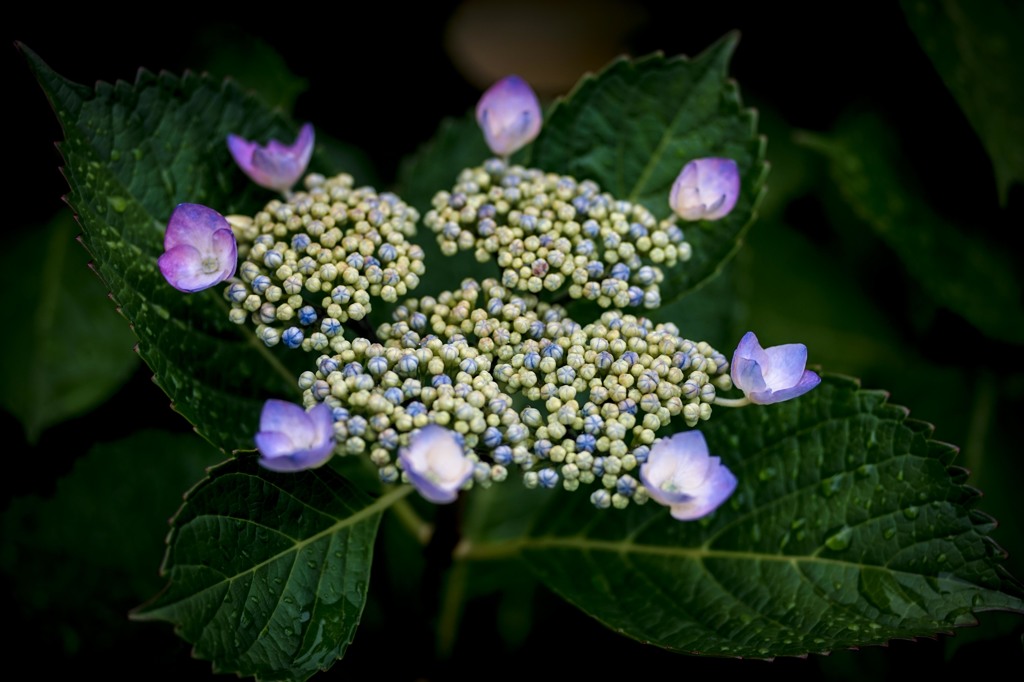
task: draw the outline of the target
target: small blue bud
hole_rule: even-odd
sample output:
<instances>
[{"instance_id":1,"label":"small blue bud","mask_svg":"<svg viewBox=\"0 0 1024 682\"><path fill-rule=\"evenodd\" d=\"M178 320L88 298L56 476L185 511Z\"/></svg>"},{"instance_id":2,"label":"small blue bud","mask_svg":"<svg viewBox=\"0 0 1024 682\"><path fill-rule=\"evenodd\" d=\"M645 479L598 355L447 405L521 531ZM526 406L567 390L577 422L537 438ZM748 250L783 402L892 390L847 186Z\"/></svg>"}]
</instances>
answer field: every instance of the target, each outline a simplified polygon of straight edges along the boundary
<instances>
[{"instance_id":1,"label":"small blue bud","mask_svg":"<svg viewBox=\"0 0 1024 682\"><path fill-rule=\"evenodd\" d=\"M534 447L534 451L539 458L543 459L547 459L550 451L553 445L548 439L542 439L535 442Z\"/></svg>"},{"instance_id":2,"label":"small blue bud","mask_svg":"<svg viewBox=\"0 0 1024 682\"><path fill-rule=\"evenodd\" d=\"M644 302L644 292L639 286L630 286L627 291L629 298L629 305L634 307L642 305Z\"/></svg>"},{"instance_id":3,"label":"small blue bud","mask_svg":"<svg viewBox=\"0 0 1024 682\"><path fill-rule=\"evenodd\" d=\"M369 373L375 376L380 376L388 370L388 361L382 356L376 356L370 358L367 362L367 369Z\"/></svg>"},{"instance_id":4,"label":"small blue bud","mask_svg":"<svg viewBox=\"0 0 1024 682\"><path fill-rule=\"evenodd\" d=\"M315 323L317 318L316 310L311 306L306 305L299 309L298 314L299 323L304 326L308 326Z\"/></svg>"},{"instance_id":5,"label":"small blue bud","mask_svg":"<svg viewBox=\"0 0 1024 682\"><path fill-rule=\"evenodd\" d=\"M495 463L506 466L512 463L513 459L513 455L512 448L506 445L502 445L495 448L492 456Z\"/></svg>"},{"instance_id":6,"label":"small blue bud","mask_svg":"<svg viewBox=\"0 0 1024 682\"><path fill-rule=\"evenodd\" d=\"M524 355L523 366L530 370L535 370L539 366L541 358L540 354L535 352L530 352Z\"/></svg>"},{"instance_id":7,"label":"small blue bud","mask_svg":"<svg viewBox=\"0 0 1024 682\"><path fill-rule=\"evenodd\" d=\"M331 292L331 301L340 305L346 305L350 300L352 295L350 290L347 287L338 285Z\"/></svg>"},{"instance_id":8,"label":"small blue bud","mask_svg":"<svg viewBox=\"0 0 1024 682\"><path fill-rule=\"evenodd\" d=\"M288 347L293 349L300 347L304 338L303 332L297 327L292 326L284 331L281 338L282 342Z\"/></svg>"},{"instance_id":9,"label":"small blue bud","mask_svg":"<svg viewBox=\"0 0 1024 682\"><path fill-rule=\"evenodd\" d=\"M403 408L407 414L414 417L427 413L427 408L421 401L413 401Z\"/></svg>"},{"instance_id":10,"label":"small blue bud","mask_svg":"<svg viewBox=\"0 0 1024 682\"><path fill-rule=\"evenodd\" d=\"M482 440L485 446L493 449L500 445L502 441L502 434L496 427L488 427L483 434Z\"/></svg>"},{"instance_id":11,"label":"small blue bud","mask_svg":"<svg viewBox=\"0 0 1024 682\"><path fill-rule=\"evenodd\" d=\"M625 281L629 279L631 273L629 268L624 263L617 263L612 266L610 273L612 278Z\"/></svg>"},{"instance_id":12,"label":"small blue bud","mask_svg":"<svg viewBox=\"0 0 1024 682\"><path fill-rule=\"evenodd\" d=\"M390 387L384 391L384 398L395 405L401 404L404 399L404 395L400 389L396 387Z\"/></svg>"},{"instance_id":13,"label":"small blue bud","mask_svg":"<svg viewBox=\"0 0 1024 682\"><path fill-rule=\"evenodd\" d=\"M348 378L356 377L362 375L364 371L363 366L357 362L350 362L344 366L342 373L343 377Z\"/></svg>"},{"instance_id":14,"label":"small blue bud","mask_svg":"<svg viewBox=\"0 0 1024 682\"><path fill-rule=\"evenodd\" d=\"M431 382L432 386L436 388L442 385L450 385L453 383L451 377L441 374L443 375L436 375L431 378Z\"/></svg>"},{"instance_id":15,"label":"small blue bud","mask_svg":"<svg viewBox=\"0 0 1024 682\"><path fill-rule=\"evenodd\" d=\"M593 452L596 447L596 440L595 436L588 433L577 435L576 444L577 451Z\"/></svg>"},{"instance_id":16,"label":"small blue bud","mask_svg":"<svg viewBox=\"0 0 1024 682\"><path fill-rule=\"evenodd\" d=\"M303 252L308 247L311 242L311 238L305 233L298 233L292 237L291 244L294 251Z\"/></svg>"},{"instance_id":17,"label":"small blue bud","mask_svg":"<svg viewBox=\"0 0 1024 682\"><path fill-rule=\"evenodd\" d=\"M283 263L283 257L281 253L275 250L269 250L264 254L263 261L265 266L271 269L278 269Z\"/></svg>"},{"instance_id":18,"label":"small blue bud","mask_svg":"<svg viewBox=\"0 0 1024 682\"><path fill-rule=\"evenodd\" d=\"M351 417L348 422L348 429L351 436L362 436L366 431L368 424L367 420L361 416L357 415Z\"/></svg>"},{"instance_id":19,"label":"small blue bud","mask_svg":"<svg viewBox=\"0 0 1024 682\"><path fill-rule=\"evenodd\" d=\"M551 468L547 468L541 470L538 474L538 482L542 487L550 489L555 487L559 480L559 476L555 470Z\"/></svg>"},{"instance_id":20,"label":"small blue bud","mask_svg":"<svg viewBox=\"0 0 1024 682\"><path fill-rule=\"evenodd\" d=\"M638 483L636 479L629 475L621 475L616 482L616 488L617 492L625 496L630 497L635 493Z\"/></svg>"},{"instance_id":21,"label":"small blue bud","mask_svg":"<svg viewBox=\"0 0 1024 682\"><path fill-rule=\"evenodd\" d=\"M320 331L330 338L341 332L342 326L338 320L334 318L326 318L321 321Z\"/></svg>"},{"instance_id":22,"label":"small blue bud","mask_svg":"<svg viewBox=\"0 0 1024 682\"><path fill-rule=\"evenodd\" d=\"M415 355L406 355L399 359L397 366L399 372L407 375L415 373L418 368L419 362Z\"/></svg>"},{"instance_id":23,"label":"small blue bud","mask_svg":"<svg viewBox=\"0 0 1024 682\"><path fill-rule=\"evenodd\" d=\"M593 492L590 497L590 500L593 505L599 509L608 509L611 505L611 494L606 489L598 489Z\"/></svg>"}]
</instances>

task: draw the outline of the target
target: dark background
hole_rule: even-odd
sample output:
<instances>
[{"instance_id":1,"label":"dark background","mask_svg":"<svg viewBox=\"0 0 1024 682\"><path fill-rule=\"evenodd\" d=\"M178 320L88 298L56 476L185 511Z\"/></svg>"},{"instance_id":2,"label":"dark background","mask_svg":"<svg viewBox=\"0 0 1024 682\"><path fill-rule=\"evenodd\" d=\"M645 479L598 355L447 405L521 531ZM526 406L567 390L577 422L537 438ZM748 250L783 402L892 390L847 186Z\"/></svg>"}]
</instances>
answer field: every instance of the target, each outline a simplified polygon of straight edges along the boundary
<instances>
[{"instance_id":1,"label":"dark background","mask_svg":"<svg viewBox=\"0 0 1024 682\"><path fill-rule=\"evenodd\" d=\"M802 10L730 3L669 3L607 3L439 2L402 7L378 3L330 6L280 5L275 14L213 15L175 6L146 7L168 15L144 20L85 8L59 13L43 6L27 7L5 27L8 140L6 231L12 240L67 210L60 198L67 189L53 142L61 137L58 124L13 42L26 43L63 76L80 83L133 79L137 69L230 73L273 99L273 79L252 68L270 48L307 87L294 100L293 117L367 154L366 180L385 187L394 181L400 159L430 138L442 116L463 116L489 83L508 72L519 72L547 98L566 93L583 71L596 70L617 54L696 54L732 29L743 34L731 68L747 104L759 108L773 166L767 202L736 267L742 270L753 256L770 259L781 236L806 244L833 272L833 277L873 310L863 329L883 326L892 345L883 352L857 347L862 337L839 334L802 338L825 369L861 376L866 386L891 390L893 402L910 406L915 417L937 423L939 440L984 445L984 452L964 453L975 472L971 482L988 494L980 507L1003 522L993 537L1011 551L1010 568L1022 576L1021 451L1012 430L1024 405L1024 384L1015 346L987 339L958 316L929 302L892 253L842 206L820 160L793 145L792 130L827 132L849 111L874 111L892 128L924 194L937 210L982 239L999 240L1024 225L1024 189L1017 183L1001 209L985 150L908 26L897 2L853 9L827 2ZM400 603L383 588L392 577L375 575L365 626L331 675L361 678L368 669L401 679L544 673L546 652L555 651L580 675L630 667L648 674L664 665L681 675L711 672L844 679L968 674L981 663L1021 665L1021 618L1008 614L981 614L982 626L957 635L823 657L765 663L691 658L648 648L613 634L543 591L525 593L536 618L525 630L494 623L499 597L485 595L470 604L454 662L433 662L430 616ZM39 612L24 594L27 576L15 572L2 576L4 607L17 634L6 642L9 656L32 663L40 671L95 672L110 679L205 677L210 666L188 659L187 646L163 626L131 623L120 617L136 604L111 587L111 600L95 590L77 602ZM45 430L37 442L30 444L13 414L0 413L7 453L0 510L25 497L48 498L92 444L117 440L130 427L192 432L140 365L126 385L101 407ZM797 271L785 282L784 307L798 308L812 282L801 282ZM7 333L15 333L26 312L10 300ZM973 408L982 391L990 394L985 412ZM157 585L158 548L152 559L152 584ZM91 625L85 609L98 609L95 628Z\"/></svg>"}]
</instances>

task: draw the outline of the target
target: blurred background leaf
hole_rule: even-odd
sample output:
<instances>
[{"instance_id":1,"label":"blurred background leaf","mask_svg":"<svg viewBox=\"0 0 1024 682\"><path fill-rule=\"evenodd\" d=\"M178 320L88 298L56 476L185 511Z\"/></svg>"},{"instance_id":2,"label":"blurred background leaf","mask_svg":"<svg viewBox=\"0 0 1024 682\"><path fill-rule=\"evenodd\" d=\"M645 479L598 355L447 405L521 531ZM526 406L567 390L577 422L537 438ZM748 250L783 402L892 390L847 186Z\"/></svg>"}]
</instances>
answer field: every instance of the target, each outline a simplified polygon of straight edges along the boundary
<instances>
[{"instance_id":1,"label":"blurred background leaf","mask_svg":"<svg viewBox=\"0 0 1024 682\"><path fill-rule=\"evenodd\" d=\"M980 138L992 161L1000 200L1005 206L1011 184L1024 184L1024 82L1024 3L1014 0L994 2L971 2L967 0L942 0L935 2L920 0L901 0L901 6L919 42Z\"/></svg>"},{"instance_id":2,"label":"blurred background leaf","mask_svg":"<svg viewBox=\"0 0 1024 682\"><path fill-rule=\"evenodd\" d=\"M119 674L125 668L105 653L114 645L146 645L139 625L129 624L126 612L158 589L161 583L158 573L170 517L180 508L184 492L203 477L205 468L221 460L222 455L196 435L146 431L88 448L69 474L58 482L53 497L28 496L15 498L0 517L4 541L0 549L0 573L8 589L4 591L5 612L20 625L9 637L9 646L26 654L50 650L49 664L58 667L67 656L105 659L109 675Z\"/></svg>"},{"instance_id":3,"label":"blurred background leaf","mask_svg":"<svg viewBox=\"0 0 1024 682\"><path fill-rule=\"evenodd\" d=\"M75 240L78 229L71 212L62 212L46 224L15 234L8 256L10 264L6 271L13 288L10 293L27 316L19 331L0 335L0 403L20 419L29 442L36 442L44 429L69 417L81 414L100 404L126 382L139 363L133 349L136 339L105 295L106 290L99 278L88 268L88 254Z\"/></svg>"}]
</instances>

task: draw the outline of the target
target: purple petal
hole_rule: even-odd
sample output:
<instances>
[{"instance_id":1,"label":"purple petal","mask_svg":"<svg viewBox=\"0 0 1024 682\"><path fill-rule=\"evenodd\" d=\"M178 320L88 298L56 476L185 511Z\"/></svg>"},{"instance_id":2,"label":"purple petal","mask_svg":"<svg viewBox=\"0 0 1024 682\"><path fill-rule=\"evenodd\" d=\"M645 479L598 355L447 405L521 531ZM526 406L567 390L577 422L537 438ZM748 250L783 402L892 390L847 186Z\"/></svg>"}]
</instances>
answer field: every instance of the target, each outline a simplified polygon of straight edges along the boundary
<instances>
[{"instance_id":1,"label":"purple petal","mask_svg":"<svg viewBox=\"0 0 1024 682\"><path fill-rule=\"evenodd\" d=\"M231 231L230 225L224 217L216 211L200 204L182 203L177 206L169 219L165 234L164 246L166 251L181 245L189 245L201 251L207 250L211 244L212 235L219 230Z\"/></svg>"},{"instance_id":2,"label":"purple petal","mask_svg":"<svg viewBox=\"0 0 1024 682\"><path fill-rule=\"evenodd\" d=\"M763 368L769 364L769 356L761 347L756 336L753 332L747 332L742 338L735 351L730 366L730 371L733 382L740 390L749 395L750 392L765 390L767 387L763 377Z\"/></svg>"},{"instance_id":3,"label":"purple petal","mask_svg":"<svg viewBox=\"0 0 1024 682\"><path fill-rule=\"evenodd\" d=\"M261 186L283 192L291 188L306 170L313 152L315 138L313 126L308 123L303 126L295 140L290 146L275 139L269 141L267 145L262 146L235 135L228 135L227 144L237 164L252 180Z\"/></svg>"},{"instance_id":4,"label":"purple petal","mask_svg":"<svg viewBox=\"0 0 1024 682\"><path fill-rule=\"evenodd\" d=\"M821 380L819 375L814 372L809 370L805 370L797 384L790 387L784 388L777 390L770 390L750 395L751 402L758 404L771 404L791 399L804 394L811 390L819 384Z\"/></svg>"},{"instance_id":5,"label":"purple petal","mask_svg":"<svg viewBox=\"0 0 1024 682\"><path fill-rule=\"evenodd\" d=\"M765 350L768 357L767 369L764 373L764 378L766 385L774 390L784 389L796 385L800 380L805 368L807 359L807 347L802 344L785 344L771 347Z\"/></svg>"},{"instance_id":6,"label":"purple petal","mask_svg":"<svg viewBox=\"0 0 1024 682\"><path fill-rule=\"evenodd\" d=\"M266 431L286 433L292 436L313 432L313 425L306 411L300 406L291 402L273 399L269 399L265 403L260 415L260 431Z\"/></svg>"},{"instance_id":7,"label":"purple petal","mask_svg":"<svg viewBox=\"0 0 1024 682\"><path fill-rule=\"evenodd\" d=\"M506 156L513 153L535 139L541 129L542 117L540 105L536 95L527 83L518 76L510 75L492 85L483 95L479 101L476 110L476 117L491 151L497 155Z\"/></svg>"},{"instance_id":8,"label":"purple petal","mask_svg":"<svg viewBox=\"0 0 1024 682\"><path fill-rule=\"evenodd\" d=\"M259 431L254 438L258 450L264 458L277 458L286 457L296 451L296 447L289 436L285 433L277 431Z\"/></svg>"},{"instance_id":9,"label":"purple petal","mask_svg":"<svg viewBox=\"0 0 1024 682\"><path fill-rule=\"evenodd\" d=\"M708 476L704 481L699 492L693 495L691 499L681 503L671 505L670 514L678 520L686 521L699 519L711 513L730 497L737 486L738 482L734 474L723 464L718 457L712 457Z\"/></svg>"},{"instance_id":10,"label":"purple petal","mask_svg":"<svg viewBox=\"0 0 1024 682\"><path fill-rule=\"evenodd\" d=\"M158 259L158 266L166 280L174 288L187 293L192 293L206 289L217 284L225 279L220 271L211 273L204 270L202 254L196 249L187 245L179 245L161 255Z\"/></svg>"},{"instance_id":11,"label":"purple petal","mask_svg":"<svg viewBox=\"0 0 1024 682\"><path fill-rule=\"evenodd\" d=\"M282 472L290 472L319 467L328 461L333 453L334 441L332 411L326 404L320 403L308 413L299 406L286 401L268 400L263 407L260 420L260 430L255 436L256 445L261 454L259 463L267 469Z\"/></svg>"}]
</instances>

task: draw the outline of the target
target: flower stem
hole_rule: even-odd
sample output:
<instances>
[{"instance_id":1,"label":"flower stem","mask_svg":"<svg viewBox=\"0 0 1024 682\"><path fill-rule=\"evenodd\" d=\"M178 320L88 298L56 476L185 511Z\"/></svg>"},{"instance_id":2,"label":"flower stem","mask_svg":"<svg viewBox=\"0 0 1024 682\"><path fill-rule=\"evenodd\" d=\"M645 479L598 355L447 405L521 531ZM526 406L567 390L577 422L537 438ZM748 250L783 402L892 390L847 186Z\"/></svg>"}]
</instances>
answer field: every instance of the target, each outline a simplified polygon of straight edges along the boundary
<instances>
[{"instance_id":1,"label":"flower stem","mask_svg":"<svg viewBox=\"0 0 1024 682\"><path fill-rule=\"evenodd\" d=\"M468 571L468 564L464 561L455 561L448 572L445 581L443 598L438 619L437 646L438 658L442 660L450 659L457 639L459 622L462 616L464 597Z\"/></svg>"},{"instance_id":2,"label":"flower stem","mask_svg":"<svg viewBox=\"0 0 1024 682\"><path fill-rule=\"evenodd\" d=\"M399 522L420 544L424 546L428 544L433 534L434 528L433 524L423 520L417 513L406 499L401 499L392 504L391 509Z\"/></svg>"},{"instance_id":3,"label":"flower stem","mask_svg":"<svg viewBox=\"0 0 1024 682\"><path fill-rule=\"evenodd\" d=\"M742 407L751 404L750 400L746 397L734 399L723 398L716 396L713 404L717 406L730 407Z\"/></svg>"},{"instance_id":4,"label":"flower stem","mask_svg":"<svg viewBox=\"0 0 1024 682\"><path fill-rule=\"evenodd\" d=\"M266 361L271 368L284 379L287 385L301 396L301 392L298 388L297 377L285 367L283 363L271 353L268 347L258 339L254 333L247 333L246 329L239 328L240 332L247 340ZM219 296L214 297L218 306L225 310L225 316L230 310L223 298Z\"/></svg>"}]
</instances>

